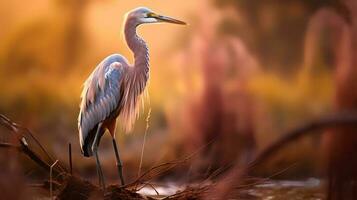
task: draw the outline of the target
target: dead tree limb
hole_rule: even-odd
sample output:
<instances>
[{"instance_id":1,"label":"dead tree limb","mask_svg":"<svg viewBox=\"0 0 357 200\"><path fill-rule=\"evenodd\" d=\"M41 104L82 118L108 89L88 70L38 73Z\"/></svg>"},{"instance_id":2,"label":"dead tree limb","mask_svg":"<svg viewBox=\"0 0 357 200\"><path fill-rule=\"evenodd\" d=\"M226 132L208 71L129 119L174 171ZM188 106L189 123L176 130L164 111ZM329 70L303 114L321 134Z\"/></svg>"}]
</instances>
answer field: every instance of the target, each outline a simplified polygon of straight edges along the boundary
<instances>
[{"instance_id":1,"label":"dead tree limb","mask_svg":"<svg viewBox=\"0 0 357 200\"><path fill-rule=\"evenodd\" d=\"M47 156L51 158L47 152L44 148L32 134L28 129L22 127L16 123L15 123L5 116L0 114L0 125L4 127L14 134L17 139L19 143L18 147L14 144L6 143L2 143L0 146L3 147L15 147L23 153L29 158L33 161L39 166L45 170L48 171L50 170L51 166L45 161L35 152L29 147L25 134L31 135L31 136L39 145L41 149L45 152ZM58 175L64 172L65 171L61 171L58 169L53 169L53 173L54 175Z\"/></svg>"},{"instance_id":2,"label":"dead tree limb","mask_svg":"<svg viewBox=\"0 0 357 200\"><path fill-rule=\"evenodd\" d=\"M207 195L207 199L227 199L232 190L243 181L243 176L250 174L254 170L254 166L256 166L266 161L288 144L299 139L304 136L316 134L321 134L325 130L331 128L351 126L356 127L357 125L357 113L338 113L336 114L329 115L302 125L294 129L283 134L283 136L264 149L259 153L255 157L251 163L250 163L243 169L237 165L227 172L226 176L222 179L212 191ZM332 133L338 133L337 131Z\"/></svg>"},{"instance_id":3,"label":"dead tree limb","mask_svg":"<svg viewBox=\"0 0 357 200\"><path fill-rule=\"evenodd\" d=\"M4 126L6 128L13 132L20 133L20 135L29 135L35 142L40 148L49 160L51 164L52 163L53 163L55 159L53 158L39 141L27 128L23 127L12 121L4 115L0 114L0 124ZM64 167L60 166L62 170L64 169L62 168Z\"/></svg>"},{"instance_id":4,"label":"dead tree limb","mask_svg":"<svg viewBox=\"0 0 357 200\"><path fill-rule=\"evenodd\" d=\"M6 143L2 142L1 144L0 142L0 148L14 148L18 150L20 149L20 146L15 145L10 143Z\"/></svg>"},{"instance_id":5,"label":"dead tree limb","mask_svg":"<svg viewBox=\"0 0 357 200\"><path fill-rule=\"evenodd\" d=\"M357 126L357 113L342 113L340 114L336 114L327 116L317 120L312 121L308 123L302 125L290 131L286 132L283 136L263 150L255 157L253 161L250 165L257 165L267 160L279 150L283 147L287 145L287 144L307 135L320 134L322 130L344 126Z\"/></svg>"}]
</instances>

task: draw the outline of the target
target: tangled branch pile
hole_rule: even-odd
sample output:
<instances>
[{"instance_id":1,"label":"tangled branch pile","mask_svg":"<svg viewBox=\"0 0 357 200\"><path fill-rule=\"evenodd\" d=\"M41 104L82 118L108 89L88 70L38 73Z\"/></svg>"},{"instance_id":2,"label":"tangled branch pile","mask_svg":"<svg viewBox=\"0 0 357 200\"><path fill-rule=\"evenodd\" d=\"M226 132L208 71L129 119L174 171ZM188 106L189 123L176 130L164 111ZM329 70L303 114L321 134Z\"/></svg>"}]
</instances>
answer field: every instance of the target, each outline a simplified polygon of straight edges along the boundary
<instances>
[{"instance_id":1,"label":"tangled branch pile","mask_svg":"<svg viewBox=\"0 0 357 200\"><path fill-rule=\"evenodd\" d=\"M15 142L11 143L0 143L0 148L12 148L17 150L25 155L37 164L37 166L45 170L50 176L50 180L44 180L42 188L49 191L52 197L52 191L58 200L69 200L74 199L78 200L97 199L113 199L154 200L157 198L142 195L137 192L146 185L154 188L150 183L150 181L180 164L187 161L189 158L180 161L161 164L143 173L139 178L124 186L111 185L104 192L97 186L81 178L71 174L71 165L69 170L62 166L60 162L54 160L28 129L22 127L9 119L3 115L0 115L0 125L10 131ZM252 171L253 167L265 161L283 147L289 143L298 139L303 136L314 133L318 130L323 130L327 128L334 128L338 126L351 126L355 127L357 124L357 115L353 113L342 113L344 114L331 115L304 125L284 134L284 136L260 152L250 164L245 167L234 166L228 171L226 171L224 178L216 183L202 184L192 187L187 187L184 191L179 191L175 194L164 198L166 200L183 200L216 199L227 199L232 193L251 186L262 181L261 178L247 184L251 179L247 178ZM47 157L47 161L34 151L27 141L29 137L34 140Z\"/></svg>"}]
</instances>

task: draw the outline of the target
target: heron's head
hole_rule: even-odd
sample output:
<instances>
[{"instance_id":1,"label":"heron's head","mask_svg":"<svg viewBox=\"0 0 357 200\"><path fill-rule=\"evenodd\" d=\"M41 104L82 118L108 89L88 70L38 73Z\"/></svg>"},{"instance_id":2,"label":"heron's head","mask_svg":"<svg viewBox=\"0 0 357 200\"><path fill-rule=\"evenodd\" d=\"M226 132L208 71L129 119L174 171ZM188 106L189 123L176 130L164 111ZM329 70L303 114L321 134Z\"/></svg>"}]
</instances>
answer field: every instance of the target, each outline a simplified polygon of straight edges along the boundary
<instances>
[{"instance_id":1,"label":"heron's head","mask_svg":"<svg viewBox=\"0 0 357 200\"><path fill-rule=\"evenodd\" d=\"M176 24L185 25L186 25L186 23L182 21L166 16L161 15L154 12L148 8L144 7L139 7L132 10L127 13L126 20L129 20L133 22L137 25L149 23L163 23L163 22Z\"/></svg>"}]
</instances>

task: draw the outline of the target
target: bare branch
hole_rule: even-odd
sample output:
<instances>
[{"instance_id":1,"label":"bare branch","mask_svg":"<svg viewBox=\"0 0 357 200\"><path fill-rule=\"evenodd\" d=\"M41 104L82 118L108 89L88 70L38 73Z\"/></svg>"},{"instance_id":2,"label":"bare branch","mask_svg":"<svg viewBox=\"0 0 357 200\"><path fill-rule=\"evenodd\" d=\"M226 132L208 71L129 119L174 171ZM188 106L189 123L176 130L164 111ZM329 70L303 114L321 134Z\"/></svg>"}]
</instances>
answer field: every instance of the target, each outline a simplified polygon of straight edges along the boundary
<instances>
[{"instance_id":1,"label":"bare branch","mask_svg":"<svg viewBox=\"0 0 357 200\"><path fill-rule=\"evenodd\" d=\"M69 143L68 149L69 147L68 151L69 155L69 160L70 174L73 175L73 171L72 158L72 152L71 143Z\"/></svg>"},{"instance_id":2,"label":"bare branch","mask_svg":"<svg viewBox=\"0 0 357 200\"><path fill-rule=\"evenodd\" d=\"M12 122L10 119L5 116L1 114L0 115L0 125L6 128L14 134L17 138L20 145L18 146L17 146L13 144L4 143L3 142L2 147L14 147L18 148L18 149L42 168L49 172L50 168L50 165L46 162L36 153L30 148L24 135L25 134L29 134L32 138L36 139L35 140L48 156L50 155L45 151L43 147L38 141L31 133L29 130L20 126L16 123ZM54 175L58 175L62 172L57 169L54 169L53 172Z\"/></svg>"},{"instance_id":3,"label":"bare branch","mask_svg":"<svg viewBox=\"0 0 357 200\"><path fill-rule=\"evenodd\" d=\"M20 146L16 146L16 145L9 143L0 143L0 148L14 148L20 150Z\"/></svg>"},{"instance_id":4,"label":"bare branch","mask_svg":"<svg viewBox=\"0 0 357 200\"><path fill-rule=\"evenodd\" d=\"M316 120L300 126L290 131L286 132L283 136L263 150L257 155L251 164L256 165L265 161L273 155L279 150L283 147L287 145L287 144L300 138L307 135L318 134L323 130L330 128L334 128L342 126L353 126L357 127L357 113L342 113L340 114L336 114L324 117L320 119Z\"/></svg>"},{"instance_id":5,"label":"bare branch","mask_svg":"<svg viewBox=\"0 0 357 200\"><path fill-rule=\"evenodd\" d=\"M295 141L300 138L304 136L316 134L321 134L323 130L331 128L350 126L357 127L357 113L338 113L327 116L321 118L302 125L296 128L283 134L283 136L261 151L249 165L242 169L238 166L233 167L227 174L224 179L219 182L213 192L210 192L206 197L217 197L217 199L226 199L234 187L239 184L243 181L242 177L250 173L254 170L254 166L258 165L264 162L277 152L284 147L289 143ZM342 132L330 132L337 134L344 133Z\"/></svg>"}]
</instances>

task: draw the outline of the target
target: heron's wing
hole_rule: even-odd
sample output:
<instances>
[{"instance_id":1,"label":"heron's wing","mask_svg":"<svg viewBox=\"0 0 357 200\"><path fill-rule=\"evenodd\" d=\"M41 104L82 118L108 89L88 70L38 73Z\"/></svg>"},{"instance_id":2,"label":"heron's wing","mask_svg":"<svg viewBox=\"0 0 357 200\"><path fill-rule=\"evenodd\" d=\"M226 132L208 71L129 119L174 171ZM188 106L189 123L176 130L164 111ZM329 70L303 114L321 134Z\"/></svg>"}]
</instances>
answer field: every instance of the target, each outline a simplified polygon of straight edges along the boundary
<instances>
[{"instance_id":1,"label":"heron's wing","mask_svg":"<svg viewBox=\"0 0 357 200\"><path fill-rule=\"evenodd\" d=\"M124 73L124 69L123 65L119 62L114 61L109 63L107 62L102 62L93 72L87 80L84 85L83 91L81 96L82 100L80 107L80 111L78 120L79 134L81 147L84 147L86 138L90 136L88 135L98 124L106 119L118 106L120 102L122 95L122 91L121 84L123 77Z\"/></svg>"}]
</instances>

